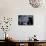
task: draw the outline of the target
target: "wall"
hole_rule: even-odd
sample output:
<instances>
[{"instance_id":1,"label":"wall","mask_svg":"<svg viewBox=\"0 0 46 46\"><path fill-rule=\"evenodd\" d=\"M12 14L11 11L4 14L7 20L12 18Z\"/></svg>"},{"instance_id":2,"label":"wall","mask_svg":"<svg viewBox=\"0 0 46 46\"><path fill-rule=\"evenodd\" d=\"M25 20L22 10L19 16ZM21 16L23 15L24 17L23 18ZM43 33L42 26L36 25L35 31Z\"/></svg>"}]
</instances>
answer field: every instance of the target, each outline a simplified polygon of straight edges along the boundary
<instances>
[{"instance_id":1,"label":"wall","mask_svg":"<svg viewBox=\"0 0 46 46\"><path fill-rule=\"evenodd\" d=\"M15 14L15 0L0 0L0 22L4 21L2 20L5 15L5 17L14 17L16 14ZM4 39L4 32L0 29L0 39ZM0 28L1 28L1 25L0 25ZM2 20L2 21L1 20Z\"/></svg>"},{"instance_id":2,"label":"wall","mask_svg":"<svg viewBox=\"0 0 46 46\"><path fill-rule=\"evenodd\" d=\"M29 3L29 1L28 0L17 0L15 1L15 0L0 0L0 3L1 5L0 5L0 15L1 17L6 16L6 17L13 17L13 22L12 22L12 25L10 31L7 32L10 33L12 36L15 37L17 40L26 40L29 39L29 37L32 37L35 34L37 35L37 39L39 39L39 40L44 40L45 38L44 36L45 34L44 34L45 32L44 31L45 29L44 27L45 27L45 16L44 15L46 15L45 11L46 12L46 8L43 7L40 7L40 8L32 8ZM18 25L18 15L33 15L34 18L34 25L33 26L20 26ZM2 36L0 36L0 39L2 39ZM3 35L0 33L0 34ZM2 32L2 31L1 31Z\"/></svg>"},{"instance_id":3,"label":"wall","mask_svg":"<svg viewBox=\"0 0 46 46\"><path fill-rule=\"evenodd\" d=\"M46 39L46 15L45 17L45 22L44 27L45 25L44 30L44 39Z\"/></svg>"}]
</instances>

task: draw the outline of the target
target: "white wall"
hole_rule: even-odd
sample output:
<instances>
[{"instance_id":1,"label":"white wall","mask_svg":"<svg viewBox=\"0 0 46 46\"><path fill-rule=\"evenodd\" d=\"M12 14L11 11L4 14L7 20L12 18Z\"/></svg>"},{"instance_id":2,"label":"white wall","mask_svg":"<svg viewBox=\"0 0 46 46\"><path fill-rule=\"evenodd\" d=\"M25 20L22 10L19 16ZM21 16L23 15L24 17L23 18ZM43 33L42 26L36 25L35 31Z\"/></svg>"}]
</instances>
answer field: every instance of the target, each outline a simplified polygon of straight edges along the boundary
<instances>
[{"instance_id":1,"label":"white wall","mask_svg":"<svg viewBox=\"0 0 46 46\"><path fill-rule=\"evenodd\" d=\"M6 18L7 17L12 17L16 15L15 12L15 0L0 0L0 23L1 21L5 15ZM0 29L0 39L4 39L4 34L2 30ZM1 24L0 27L1 28Z\"/></svg>"},{"instance_id":2,"label":"white wall","mask_svg":"<svg viewBox=\"0 0 46 46\"><path fill-rule=\"evenodd\" d=\"M34 25L32 26L18 26L17 21L18 23L17 19L18 21L17 16L15 17L13 23L14 21L13 25L12 26L12 30L11 28L12 32L10 31L12 35L16 37L17 39L21 40L25 39L26 40L30 37L32 37L35 33L37 36L37 38L41 40L44 39L44 16L40 16L34 15ZM17 22L14 22L15 20Z\"/></svg>"},{"instance_id":3,"label":"white wall","mask_svg":"<svg viewBox=\"0 0 46 46\"><path fill-rule=\"evenodd\" d=\"M45 25L45 21L43 20L45 20L45 16L43 15L46 15L46 8L42 7L38 8L32 8L30 5L28 0L0 0L0 5L1 3L0 8L0 16L3 16L1 17L5 16L8 17L6 16L11 17L13 17L13 20L11 28L9 32L14 38L15 36L17 40L26 40L30 37L31 37L35 34L36 34L38 39L40 40L44 40L46 38L44 37L45 33L44 35L45 31L44 33L45 27L44 29ZM34 25L32 26L19 26L18 23L18 15L33 15L34 19ZM2 37L1 35L0 39L2 39ZM0 34L1 34L1 33L0 32Z\"/></svg>"},{"instance_id":4,"label":"white wall","mask_svg":"<svg viewBox=\"0 0 46 46\"><path fill-rule=\"evenodd\" d=\"M45 16L45 22L44 27L45 25L44 30L44 39L46 39L46 14Z\"/></svg>"}]
</instances>

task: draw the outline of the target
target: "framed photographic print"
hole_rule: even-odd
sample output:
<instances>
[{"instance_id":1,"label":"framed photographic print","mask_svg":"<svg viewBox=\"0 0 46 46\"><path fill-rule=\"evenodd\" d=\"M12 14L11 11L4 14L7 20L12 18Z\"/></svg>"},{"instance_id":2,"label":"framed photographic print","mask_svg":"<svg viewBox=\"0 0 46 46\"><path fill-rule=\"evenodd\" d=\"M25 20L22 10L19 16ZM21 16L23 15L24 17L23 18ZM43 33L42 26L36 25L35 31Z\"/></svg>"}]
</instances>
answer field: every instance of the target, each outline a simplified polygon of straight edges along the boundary
<instances>
[{"instance_id":1,"label":"framed photographic print","mask_svg":"<svg viewBox=\"0 0 46 46\"><path fill-rule=\"evenodd\" d=\"M33 15L18 15L18 25L33 25Z\"/></svg>"}]
</instances>

